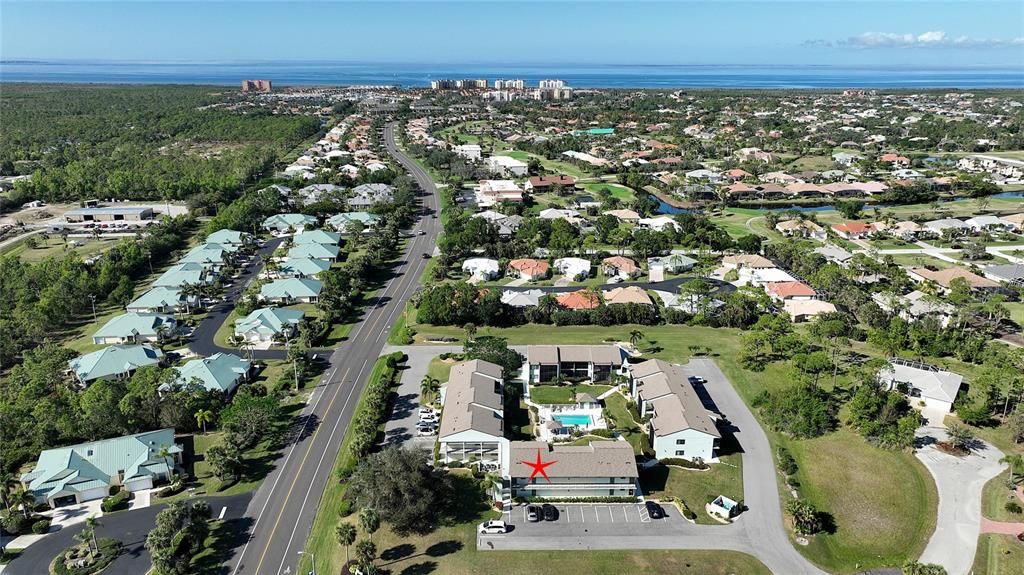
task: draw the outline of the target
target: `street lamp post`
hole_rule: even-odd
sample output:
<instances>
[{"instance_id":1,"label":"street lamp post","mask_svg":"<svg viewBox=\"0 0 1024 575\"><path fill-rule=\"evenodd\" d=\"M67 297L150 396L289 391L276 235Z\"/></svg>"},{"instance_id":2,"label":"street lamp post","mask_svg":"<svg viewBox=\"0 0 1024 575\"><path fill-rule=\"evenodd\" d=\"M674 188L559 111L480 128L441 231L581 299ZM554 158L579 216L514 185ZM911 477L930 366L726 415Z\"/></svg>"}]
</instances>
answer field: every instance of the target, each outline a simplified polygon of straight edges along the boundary
<instances>
[{"instance_id":1,"label":"street lamp post","mask_svg":"<svg viewBox=\"0 0 1024 575\"><path fill-rule=\"evenodd\" d=\"M315 564L315 553L311 551L310 550L311 561L311 565L312 569L313 570L309 571L308 575L316 575ZM298 555L302 555L306 552L302 551L298 551Z\"/></svg>"},{"instance_id":2,"label":"street lamp post","mask_svg":"<svg viewBox=\"0 0 1024 575\"><path fill-rule=\"evenodd\" d=\"M94 317L94 321L96 321L97 317L97 315L95 305L96 297L98 297L94 294L89 294L88 298L89 297L91 301L92 311Z\"/></svg>"}]
</instances>

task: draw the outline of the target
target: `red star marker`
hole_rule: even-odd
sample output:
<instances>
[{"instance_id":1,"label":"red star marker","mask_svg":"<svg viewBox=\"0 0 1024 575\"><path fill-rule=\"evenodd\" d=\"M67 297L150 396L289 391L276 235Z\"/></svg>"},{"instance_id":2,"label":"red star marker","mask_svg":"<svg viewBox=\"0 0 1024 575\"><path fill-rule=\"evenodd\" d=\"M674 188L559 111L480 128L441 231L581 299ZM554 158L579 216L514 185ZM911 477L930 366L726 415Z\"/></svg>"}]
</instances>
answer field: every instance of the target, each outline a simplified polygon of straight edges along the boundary
<instances>
[{"instance_id":1,"label":"red star marker","mask_svg":"<svg viewBox=\"0 0 1024 575\"><path fill-rule=\"evenodd\" d=\"M550 479L546 473L545 468L557 462L555 460L547 462L542 461L540 450L538 447L536 462L523 461L519 462L533 468L529 479L533 480L538 473L550 482Z\"/></svg>"}]
</instances>

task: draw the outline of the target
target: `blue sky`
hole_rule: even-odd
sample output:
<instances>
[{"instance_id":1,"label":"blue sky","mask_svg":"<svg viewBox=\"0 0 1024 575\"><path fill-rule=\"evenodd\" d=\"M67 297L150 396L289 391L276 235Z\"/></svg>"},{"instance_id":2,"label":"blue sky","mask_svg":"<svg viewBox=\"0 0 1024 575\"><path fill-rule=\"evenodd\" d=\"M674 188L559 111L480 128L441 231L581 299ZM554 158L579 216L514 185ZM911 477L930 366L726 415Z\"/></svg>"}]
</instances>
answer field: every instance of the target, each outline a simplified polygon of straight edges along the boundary
<instances>
[{"instance_id":1,"label":"blue sky","mask_svg":"<svg viewBox=\"0 0 1024 575\"><path fill-rule=\"evenodd\" d=\"M947 66L1024 65L1024 2L974 0L965 2L844 0L732 2L725 0L698 2L501 2L485 0L474 2L232 2L57 2L0 0L0 56L4 59L80 59L201 61L248 60L313 60L416 63L521 64L554 63L593 64L802 64Z\"/></svg>"}]
</instances>

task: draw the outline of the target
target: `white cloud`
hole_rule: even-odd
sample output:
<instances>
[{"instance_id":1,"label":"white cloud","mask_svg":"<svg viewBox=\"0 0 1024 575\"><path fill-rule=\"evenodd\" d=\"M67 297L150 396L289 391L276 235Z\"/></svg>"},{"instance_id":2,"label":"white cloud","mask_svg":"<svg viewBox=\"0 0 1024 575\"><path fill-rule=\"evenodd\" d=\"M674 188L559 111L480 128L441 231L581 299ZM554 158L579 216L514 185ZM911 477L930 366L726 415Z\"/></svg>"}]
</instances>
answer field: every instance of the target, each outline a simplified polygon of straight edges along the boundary
<instances>
[{"instance_id":1,"label":"white cloud","mask_svg":"<svg viewBox=\"0 0 1024 575\"><path fill-rule=\"evenodd\" d=\"M868 32L834 42L826 40L809 40L804 42L804 46L842 46L867 49L872 48L990 48L1024 47L1024 37L1019 37L1008 39L980 38L974 38L966 36L949 36L943 31L927 31L921 34L882 32Z\"/></svg>"}]
</instances>

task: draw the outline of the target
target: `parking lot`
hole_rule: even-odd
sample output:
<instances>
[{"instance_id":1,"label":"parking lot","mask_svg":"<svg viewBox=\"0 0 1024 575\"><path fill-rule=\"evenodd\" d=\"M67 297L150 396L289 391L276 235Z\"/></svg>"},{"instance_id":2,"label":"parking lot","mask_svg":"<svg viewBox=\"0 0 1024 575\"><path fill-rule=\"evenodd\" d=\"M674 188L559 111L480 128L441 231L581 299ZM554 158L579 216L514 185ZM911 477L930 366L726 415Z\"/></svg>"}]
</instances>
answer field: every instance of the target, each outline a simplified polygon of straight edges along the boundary
<instances>
[{"instance_id":1,"label":"parking lot","mask_svg":"<svg viewBox=\"0 0 1024 575\"><path fill-rule=\"evenodd\" d=\"M677 509L670 505L661 505L667 517L652 520L643 504L618 503L572 504L559 503L554 505L558 510L558 518L554 521L529 522L527 518L527 505L517 506L504 515L503 519L515 527L506 535L482 537L505 537L510 538L544 536L609 535L631 535L664 534L676 531L683 532L693 525L683 519Z\"/></svg>"}]
</instances>

